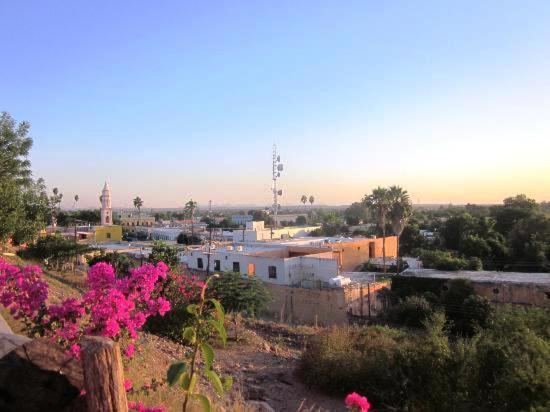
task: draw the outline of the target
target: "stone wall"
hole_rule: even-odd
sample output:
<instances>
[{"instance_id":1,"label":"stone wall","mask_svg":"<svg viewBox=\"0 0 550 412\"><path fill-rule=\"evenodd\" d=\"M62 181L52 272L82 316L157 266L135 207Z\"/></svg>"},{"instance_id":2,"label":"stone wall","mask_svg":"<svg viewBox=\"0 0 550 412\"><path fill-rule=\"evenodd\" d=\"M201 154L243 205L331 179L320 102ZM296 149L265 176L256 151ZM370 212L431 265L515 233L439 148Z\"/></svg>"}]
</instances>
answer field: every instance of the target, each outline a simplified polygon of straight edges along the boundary
<instances>
[{"instance_id":1,"label":"stone wall","mask_svg":"<svg viewBox=\"0 0 550 412\"><path fill-rule=\"evenodd\" d=\"M272 295L273 299L268 308L268 313L273 319L298 324L317 324L321 326L348 324L349 314L368 317L368 307L369 303L368 294L369 288L366 284L362 286L354 285L338 288L304 288L270 284L266 284ZM371 316L375 316L382 308L381 300L377 298L378 292L384 288L386 284L370 284L371 296L370 300L371 310Z\"/></svg>"}]
</instances>

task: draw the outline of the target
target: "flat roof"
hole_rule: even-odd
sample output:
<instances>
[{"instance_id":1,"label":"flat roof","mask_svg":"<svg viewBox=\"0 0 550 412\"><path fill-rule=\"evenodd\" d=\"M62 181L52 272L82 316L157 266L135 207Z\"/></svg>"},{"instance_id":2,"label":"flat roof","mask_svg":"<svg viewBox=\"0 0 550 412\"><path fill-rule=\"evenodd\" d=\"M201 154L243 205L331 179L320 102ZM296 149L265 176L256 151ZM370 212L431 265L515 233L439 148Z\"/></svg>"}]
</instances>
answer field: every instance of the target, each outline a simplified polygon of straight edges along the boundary
<instances>
[{"instance_id":1,"label":"flat roof","mask_svg":"<svg viewBox=\"0 0 550 412\"><path fill-rule=\"evenodd\" d=\"M491 271L444 271L433 269L412 269L408 268L399 276L448 279L460 279L458 278L468 279L475 282L492 283L510 283L533 284L550 286L550 273L533 273L513 272Z\"/></svg>"}]
</instances>

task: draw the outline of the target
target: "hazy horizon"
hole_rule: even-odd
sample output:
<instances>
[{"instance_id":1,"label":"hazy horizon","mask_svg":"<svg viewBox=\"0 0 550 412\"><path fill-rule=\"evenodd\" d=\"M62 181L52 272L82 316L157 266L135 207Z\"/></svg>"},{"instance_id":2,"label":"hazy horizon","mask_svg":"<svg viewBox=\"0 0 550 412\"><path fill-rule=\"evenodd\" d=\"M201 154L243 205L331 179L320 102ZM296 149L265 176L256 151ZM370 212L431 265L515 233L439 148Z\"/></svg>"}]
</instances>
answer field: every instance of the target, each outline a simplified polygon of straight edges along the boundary
<instances>
[{"instance_id":1,"label":"hazy horizon","mask_svg":"<svg viewBox=\"0 0 550 412\"><path fill-rule=\"evenodd\" d=\"M276 142L285 167L278 185L283 189L282 205L297 204L302 194L315 196L316 204L341 205L358 201L375 187L396 184L408 190L414 203L431 204L500 203L504 198L522 193L539 201L550 200L550 2L472 1L453 3L432 0L414 4L405 1L332 3L305 2L250 3L122 2L9 2L2 5L2 14L11 16L0 27L4 56L10 56L0 68L0 111L10 112L17 121L29 120L34 144L31 155L33 173L64 194L63 208L71 208L75 193L80 196L79 208L96 208L105 179L112 185L113 207L131 207L134 196L141 196L145 207L181 207L190 197L202 204L271 205L271 148Z\"/></svg>"}]
</instances>

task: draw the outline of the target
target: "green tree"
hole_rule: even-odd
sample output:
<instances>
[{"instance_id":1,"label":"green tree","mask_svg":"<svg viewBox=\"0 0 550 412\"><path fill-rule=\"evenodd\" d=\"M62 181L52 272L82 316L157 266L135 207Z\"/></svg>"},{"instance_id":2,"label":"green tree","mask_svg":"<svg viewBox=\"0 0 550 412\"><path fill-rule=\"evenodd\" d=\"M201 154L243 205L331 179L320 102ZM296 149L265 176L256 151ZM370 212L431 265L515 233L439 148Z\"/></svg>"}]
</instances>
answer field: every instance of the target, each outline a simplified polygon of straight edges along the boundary
<instances>
[{"instance_id":1,"label":"green tree","mask_svg":"<svg viewBox=\"0 0 550 412\"><path fill-rule=\"evenodd\" d=\"M140 210L141 212L141 208L143 205L143 201L138 195L137 197L133 199L133 203L134 207L138 210L138 217L141 217Z\"/></svg>"},{"instance_id":2,"label":"green tree","mask_svg":"<svg viewBox=\"0 0 550 412\"><path fill-rule=\"evenodd\" d=\"M22 121L18 126L14 120L7 112L1 112L0 117L0 248L3 248L7 241L11 239L16 243L22 243L34 240L37 236L39 231L45 227L49 214L49 205L43 180L32 181L31 176L30 162L28 158L29 150L32 146L32 139L28 136L29 124Z\"/></svg>"},{"instance_id":3,"label":"green tree","mask_svg":"<svg viewBox=\"0 0 550 412\"><path fill-rule=\"evenodd\" d=\"M191 221L191 237L192 241L195 238L194 233L194 219L196 210L198 205L197 202L191 199L185 204L184 213Z\"/></svg>"},{"instance_id":4,"label":"green tree","mask_svg":"<svg viewBox=\"0 0 550 412\"><path fill-rule=\"evenodd\" d=\"M215 279L212 283L212 290L214 294L220 301L228 313L233 313L233 318L235 329L235 339L238 339L237 328L238 330L238 315L245 314L249 316L255 316L261 313L266 307L271 298L269 291L263 282L255 278L244 277L238 273L232 272L228 272Z\"/></svg>"},{"instance_id":5,"label":"green tree","mask_svg":"<svg viewBox=\"0 0 550 412\"><path fill-rule=\"evenodd\" d=\"M368 218L368 210L363 203L355 202L349 206L344 212L344 216L347 224L350 225L357 225L367 220Z\"/></svg>"},{"instance_id":6,"label":"green tree","mask_svg":"<svg viewBox=\"0 0 550 412\"><path fill-rule=\"evenodd\" d=\"M412 213L412 205L407 191L398 186L391 186L388 192L391 202L389 213L389 215L393 231L397 238L397 273L400 273L400 257L399 250L400 238L407 223Z\"/></svg>"},{"instance_id":7,"label":"green tree","mask_svg":"<svg viewBox=\"0 0 550 412\"><path fill-rule=\"evenodd\" d=\"M34 243L28 246L26 250L21 251L22 257L45 260L48 266L60 270L65 262L66 263L72 262L79 256L83 255L92 251L93 249L86 245L76 243L72 240L65 238L58 234L50 235L40 238Z\"/></svg>"},{"instance_id":8,"label":"green tree","mask_svg":"<svg viewBox=\"0 0 550 412\"><path fill-rule=\"evenodd\" d=\"M60 205L63 197L63 194L59 192L58 188L54 187L52 191L52 195L50 195L49 199L50 203L51 221L51 225L55 228L57 225L57 218L61 211Z\"/></svg>"},{"instance_id":9,"label":"green tree","mask_svg":"<svg viewBox=\"0 0 550 412\"><path fill-rule=\"evenodd\" d=\"M496 222L495 229L505 236L507 236L517 222L534 214L538 211L539 207L535 200L529 198L523 194L522 194L504 199L502 206L496 206L491 209L491 215L495 218Z\"/></svg>"},{"instance_id":10,"label":"green tree","mask_svg":"<svg viewBox=\"0 0 550 412\"><path fill-rule=\"evenodd\" d=\"M26 122L22 122L17 125L16 121L6 112L0 113L0 182L13 181L18 185L23 186L28 184L32 181L31 176L30 160L28 159L29 151L33 143L32 139L27 135L30 128L30 124Z\"/></svg>"},{"instance_id":11,"label":"green tree","mask_svg":"<svg viewBox=\"0 0 550 412\"><path fill-rule=\"evenodd\" d=\"M379 226L382 231L383 241L383 258L384 274L387 270L386 265L386 226L387 216L392 204L392 200L388 189L380 187L376 187L370 195L366 195L363 199L363 203L376 217Z\"/></svg>"},{"instance_id":12,"label":"green tree","mask_svg":"<svg viewBox=\"0 0 550 412\"><path fill-rule=\"evenodd\" d=\"M168 245L164 242L160 241L155 241L153 244L152 250L149 256L149 262L156 264L161 261L168 265L172 270L176 269L179 263L178 253L176 248Z\"/></svg>"},{"instance_id":13,"label":"green tree","mask_svg":"<svg viewBox=\"0 0 550 412\"><path fill-rule=\"evenodd\" d=\"M307 224L307 220L306 216L302 215L301 215L296 218L296 225L303 226L305 226Z\"/></svg>"}]
</instances>

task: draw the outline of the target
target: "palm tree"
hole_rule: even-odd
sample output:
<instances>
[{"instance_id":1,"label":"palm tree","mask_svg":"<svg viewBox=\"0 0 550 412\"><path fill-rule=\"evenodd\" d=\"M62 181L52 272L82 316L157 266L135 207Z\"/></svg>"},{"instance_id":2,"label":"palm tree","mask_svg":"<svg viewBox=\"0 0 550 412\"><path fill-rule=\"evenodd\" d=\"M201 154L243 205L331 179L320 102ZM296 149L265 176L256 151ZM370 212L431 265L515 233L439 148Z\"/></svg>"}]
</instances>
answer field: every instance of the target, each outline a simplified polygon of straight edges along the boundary
<instances>
[{"instance_id":1,"label":"palm tree","mask_svg":"<svg viewBox=\"0 0 550 412\"><path fill-rule=\"evenodd\" d=\"M375 188L370 195L365 195L362 202L376 217L380 228L382 229L383 243L383 265L384 275L386 272L386 251L385 247L386 229L386 219L391 206L391 200L388 189L380 187Z\"/></svg>"},{"instance_id":2,"label":"palm tree","mask_svg":"<svg viewBox=\"0 0 550 412\"><path fill-rule=\"evenodd\" d=\"M310 196L309 197L309 201L310 205L314 205L313 204L315 200L314 196L312 195Z\"/></svg>"},{"instance_id":3,"label":"palm tree","mask_svg":"<svg viewBox=\"0 0 550 412\"><path fill-rule=\"evenodd\" d=\"M197 202L190 199L185 205L184 212L191 220L191 244L194 244L194 219L195 211L197 207Z\"/></svg>"},{"instance_id":4,"label":"palm tree","mask_svg":"<svg viewBox=\"0 0 550 412\"><path fill-rule=\"evenodd\" d=\"M76 205L79 200L79 196L77 193L74 197L73 209L74 209Z\"/></svg>"},{"instance_id":5,"label":"palm tree","mask_svg":"<svg viewBox=\"0 0 550 412\"><path fill-rule=\"evenodd\" d=\"M133 198L133 203L134 207L138 210L138 218L142 217L140 215L140 213L141 207L143 206L143 202L141 198L138 195L134 200Z\"/></svg>"},{"instance_id":6,"label":"palm tree","mask_svg":"<svg viewBox=\"0 0 550 412\"><path fill-rule=\"evenodd\" d=\"M397 237L397 273L399 273L400 266L399 255L399 247L400 237L412 212L412 205L407 191L398 186L391 186L389 189L389 194L391 201L391 205L389 215L393 231Z\"/></svg>"},{"instance_id":7,"label":"palm tree","mask_svg":"<svg viewBox=\"0 0 550 412\"><path fill-rule=\"evenodd\" d=\"M304 205L304 208L308 200L307 194L306 196L305 194L301 196L301 201Z\"/></svg>"}]
</instances>

